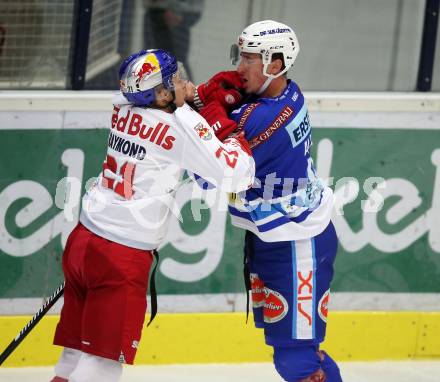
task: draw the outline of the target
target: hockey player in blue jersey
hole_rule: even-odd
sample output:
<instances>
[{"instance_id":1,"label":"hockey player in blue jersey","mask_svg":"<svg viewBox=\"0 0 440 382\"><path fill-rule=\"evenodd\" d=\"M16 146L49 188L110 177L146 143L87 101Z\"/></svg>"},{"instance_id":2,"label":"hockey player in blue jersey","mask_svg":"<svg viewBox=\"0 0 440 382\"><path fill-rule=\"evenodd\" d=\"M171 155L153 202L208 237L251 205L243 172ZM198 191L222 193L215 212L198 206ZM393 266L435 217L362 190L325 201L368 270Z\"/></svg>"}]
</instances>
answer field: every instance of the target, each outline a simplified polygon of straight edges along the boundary
<instances>
[{"instance_id":1,"label":"hockey player in blue jersey","mask_svg":"<svg viewBox=\"0 0 440 382\"><path fill-rule=\"evenodd\" d=\"M310 152L312 141L311 126L306 102L297 84L285 76L293 64L300 49L295 33L289 26L270 20L256 22L244 29L231 51L231 58L238 64L237 72L220 72L207 83L199 86L194 97L195 105L202 106L201 112L212 125L229 125L224 131L244 134L250 145L256 164L256 182L252 188L234 198L230 208L233 224L246 230L245 265L249 275L255 324L264 330L266 343L274 348L274 363L277 371L287 382L342 382L338 366L329 355L319 348L325 335L330 287L338 242L334 227L330 219L333 207L333 192L316 175ZM218 89L216 97L208 97L218 79L240 88L247 96L245 103L227 115L227 93L223 101Z\"/></svg>"}]
</instances>

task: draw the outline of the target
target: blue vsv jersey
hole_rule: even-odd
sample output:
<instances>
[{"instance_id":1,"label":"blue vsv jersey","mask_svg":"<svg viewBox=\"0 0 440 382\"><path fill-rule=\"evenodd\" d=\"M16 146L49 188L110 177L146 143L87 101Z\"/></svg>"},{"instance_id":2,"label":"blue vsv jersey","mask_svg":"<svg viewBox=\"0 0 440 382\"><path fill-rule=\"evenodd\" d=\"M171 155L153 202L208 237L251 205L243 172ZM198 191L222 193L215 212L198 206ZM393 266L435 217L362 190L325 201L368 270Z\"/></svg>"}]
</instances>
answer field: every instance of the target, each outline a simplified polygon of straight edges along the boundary
<instances>
[{"instance_id":1,"label":"blue vsv jersey","mask_svg":"<svg viewBox=\"0 0 440 382\"><path fill-rule=\"evenodd\" d=\"M317 177L310 151L312 143L312 131L307 106L303 95L295 82L288 80L288 85L282 94L275 98L255 98L232 112L230 116L243 130L251 148L256 165L255 183L252 188L235 196L231 201L230 208L233 224L256 234L261 240L269 242L299 240L316 236L324 230L329 223L333 204L333 194L330 188L326 187Z\"/></svg>"}]
</instances>

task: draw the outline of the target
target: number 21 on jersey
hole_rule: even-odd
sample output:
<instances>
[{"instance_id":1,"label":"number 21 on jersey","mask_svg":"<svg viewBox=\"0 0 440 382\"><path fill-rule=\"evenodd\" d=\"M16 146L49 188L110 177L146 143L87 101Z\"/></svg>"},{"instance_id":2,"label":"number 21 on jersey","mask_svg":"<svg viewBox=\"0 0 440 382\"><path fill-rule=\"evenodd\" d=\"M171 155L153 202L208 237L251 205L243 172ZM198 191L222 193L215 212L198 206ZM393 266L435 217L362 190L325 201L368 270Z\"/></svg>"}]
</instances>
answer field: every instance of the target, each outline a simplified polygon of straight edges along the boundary
<instances>
[{"instance_id":1,"label":"number 21 on jersey","mask_svg":"<svg viewBox=\"0 0 440 382\"><path fill-rule=\"evenodd\" d=\"M126 199L131 199L134 194L133 186L133 182L135 171L136 166L134 163L127 161L123 163L120 167L118 172L118 165L116 160L112 155L107 155L106 160L103 165L102 180L102 185L107 188L111 189L119 195Z\"/></svg>"}]
</instances>

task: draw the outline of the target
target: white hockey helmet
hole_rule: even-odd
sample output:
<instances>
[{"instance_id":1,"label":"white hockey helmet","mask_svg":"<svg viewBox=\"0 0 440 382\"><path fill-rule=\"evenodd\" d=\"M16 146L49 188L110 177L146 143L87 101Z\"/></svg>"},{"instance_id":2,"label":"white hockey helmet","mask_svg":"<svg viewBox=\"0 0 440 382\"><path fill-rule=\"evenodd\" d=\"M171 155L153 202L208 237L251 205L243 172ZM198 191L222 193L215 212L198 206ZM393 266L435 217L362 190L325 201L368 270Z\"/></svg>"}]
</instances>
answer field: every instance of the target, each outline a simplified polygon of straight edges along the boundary
<instances>
[{"instance_id":1,"label":"white hockey helmet","mask_svg":"<svg viewBox=\"0 0 440 382\"><path fill-rule=\"evenodd\" d=\"M240 58L241 52L250 53L256 53L261 54L263 65L263 74L270 78L276 78L288 71L295 61L300 49L298 40L294 31L288 26L279 22L271 20L264 20L252 24L245 28L238 38L238 43L231 46L231 61L233 65L237 64ZM275 75L267 73L267 68L271 61L273 53L281 53L283 57L285 68L279 73Z\"/></svg>"}]
</instances>

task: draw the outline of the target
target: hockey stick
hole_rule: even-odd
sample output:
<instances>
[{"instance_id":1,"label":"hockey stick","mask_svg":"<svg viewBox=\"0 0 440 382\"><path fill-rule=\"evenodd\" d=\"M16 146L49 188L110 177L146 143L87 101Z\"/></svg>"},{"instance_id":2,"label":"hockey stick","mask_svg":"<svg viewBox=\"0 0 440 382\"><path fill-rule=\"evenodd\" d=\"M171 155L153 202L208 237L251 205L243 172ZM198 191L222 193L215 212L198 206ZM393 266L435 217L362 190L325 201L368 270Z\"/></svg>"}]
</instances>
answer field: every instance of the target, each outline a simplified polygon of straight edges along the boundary
<instances>
[{"instance_id":1,"label":"hockey stick","mask_svg":"<svg viewBox=\"0 0 440 382\"><path fill-rule=\"evenodd\" d=\"M64 290L65 282L63 282L49 298L44 302L42 306L32 318L26 325L12 341L5 350L1 353L0 358L0 366L17 347L30 332L50 309L57 301L63 294Z\"/></svg>"}]
</instances>

